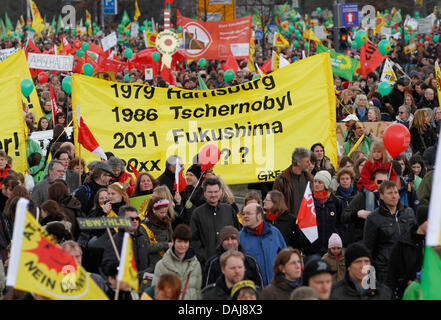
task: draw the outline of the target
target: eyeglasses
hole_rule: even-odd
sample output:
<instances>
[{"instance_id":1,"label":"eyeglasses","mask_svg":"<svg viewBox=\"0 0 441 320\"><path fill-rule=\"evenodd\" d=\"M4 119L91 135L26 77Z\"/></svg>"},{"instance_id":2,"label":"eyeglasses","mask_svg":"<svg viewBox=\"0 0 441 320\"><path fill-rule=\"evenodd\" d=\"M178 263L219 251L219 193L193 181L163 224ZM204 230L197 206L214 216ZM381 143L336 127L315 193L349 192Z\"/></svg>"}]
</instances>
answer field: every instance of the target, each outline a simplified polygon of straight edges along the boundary
<instances>
[{"instance_id":1,"label":"eyeglasses","mask_svg":"<svg viewBox=\"0 0 441 320\"><path fill-rule=\"evenodd\" d=\"M131 217L130 219L133 221L140 221L140 218L138 217Z\"/></svg>"},{"instance_id":2,"label":"eyeglasses","mask_svg":"<svg viewBox=\"0 0 441 320\"><path fill-rule=\"evenodd\" d=\"M397 112L400 114L404 114L406 112L401 111Z\"/></svg>"},{"instance_id":3,"label":"eyeglasses","mask_svg":"<svg viewBox=\"0 0 441 320\"><path fill-rule=\"evenodd\" d=\"M244 216L251 216L255 214L253 213L242 213L242 216L246 217Z\"/></svg>"},{"instance_id":4,"label":"eyeglasses","mask_svg":"<svg viewBox=\"0 0 441 320\"><path fill-rule=\"evenodd\" d=\"M377 179L376 184L379 185L385 180L378 180Z\"/></svg>"}]
</instances>

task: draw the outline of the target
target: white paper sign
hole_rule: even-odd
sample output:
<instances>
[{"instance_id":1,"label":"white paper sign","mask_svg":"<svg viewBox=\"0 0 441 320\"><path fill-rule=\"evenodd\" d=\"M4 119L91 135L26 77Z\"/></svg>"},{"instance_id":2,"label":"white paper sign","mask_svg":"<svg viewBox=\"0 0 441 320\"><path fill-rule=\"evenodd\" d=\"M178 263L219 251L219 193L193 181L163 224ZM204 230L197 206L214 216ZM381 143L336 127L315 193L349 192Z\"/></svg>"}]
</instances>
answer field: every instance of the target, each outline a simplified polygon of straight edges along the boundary
<instances>
[{"instance_id":1,"label":"white paper sign","mask_svg":"<svg viewBox=\"0 0 441 320\"><path fill-rule=\"evenodd\" d=\"M151 68L145 68L145 80L153 80L153 69Z\"/></svg>"},{"instance_id":2,"label":"white paper sign","mask_svg":"<svg viewBox=\"0 0 441 320\"><path fill-rule=\"evenodd\" d=\"M326 38L327 35L324 30L325 27L323 26L314 26L314 32L319 39L321 40L325 38Z\"/></svg>"},{"instance_id":3,"label":"white paper sign","mask_svg":"<svg viewBox=\"0 0 441 320\"><path fill-rule=\"evenodd\" d=\"M72 71L74 59L74 56L53 55L47 54L43 54L29 53L28 56L28 67L35 69L51 70L62 71Z\"/></svg>"},{"instance_id":4,"label":"white paper sign","mask_svg":"<svg viewBox=\"0 0 441 320\"><path fill-rule=\"evenodd\" d=\"M30 138L38 144L42 150L44 156L46 154L48 146L53 137L53 130L46 130L44 131L35 131L31 133ZM73 127L68 127L65 131L69 139L72 135L73 131Z\"/></svg>"},{"instance_id":5,"label":"white paper sign","mask_svg":"<svg viewBox=\"0 0 441 320\"><path fill-rule=\"evenodd\" d=\"M432 23L431 19L430 19L424 18L426 19L418 19L418 24L417 33L420 34L430 34L432 31Z\"/></svg>"},{"instance_id":6,"label":"white paper sign","mask_svg":"<svg viewBox=\"0 0 441 320\"><path fill-rule=\"evenodd\" d=\"M139 33L139 25L136 23L132 23L131 26L131 37L133 37L137 38Z\"/></svg>"},{"instance_id":7,"label":"white paper sign","mask_svg":"<svg viewBox=\"0 0 441 320\"><path fill-rule=\"evenodd\" d=\"M249 43L236 43L230 45L232 53L235 56L248 56L249 54Z\"/></svg>"}]
</instances>

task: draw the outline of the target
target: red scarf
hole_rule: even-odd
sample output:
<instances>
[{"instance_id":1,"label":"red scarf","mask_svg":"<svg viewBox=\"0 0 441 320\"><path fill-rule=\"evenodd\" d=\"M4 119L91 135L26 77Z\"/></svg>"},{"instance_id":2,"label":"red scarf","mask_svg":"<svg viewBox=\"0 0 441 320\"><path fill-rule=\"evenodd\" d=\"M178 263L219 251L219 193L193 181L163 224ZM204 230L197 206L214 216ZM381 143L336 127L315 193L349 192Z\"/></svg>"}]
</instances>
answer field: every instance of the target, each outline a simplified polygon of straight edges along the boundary
<instances>
[{"instance_id":1,"label":"red scarf","mask_svg":"<svg viewBox=\"0 0 441 320\"><path fill-rule=\"evenodd\" d=\"M314 199L318 200L316 201L324 202L330 198L331 192L327 190L324 190L324 191L317 192L319 191L314 191Z\"/></svg>"},{"instance_id":2,"label":"red scarf","mask_svg":"<svg viewBox=\"0 0 441 320\"><path fill-rule=\"evenodd\" d=\"M260 225L259 225L255 228L249 228L257 235L261 235L263 228L264 224L263 220Z\"/></svg>"},{"instance_id":3,"label":"red scarf","mask_svg":"<svg viewBox=\"0 0 441 320\"><path fill-rule=\"evenodd\" d=\"M270 221L272 222L273 221L279 217L280 216L274 213L269 213L269 211L266 211L266 218Z\"/></svg>"}]
</instances>

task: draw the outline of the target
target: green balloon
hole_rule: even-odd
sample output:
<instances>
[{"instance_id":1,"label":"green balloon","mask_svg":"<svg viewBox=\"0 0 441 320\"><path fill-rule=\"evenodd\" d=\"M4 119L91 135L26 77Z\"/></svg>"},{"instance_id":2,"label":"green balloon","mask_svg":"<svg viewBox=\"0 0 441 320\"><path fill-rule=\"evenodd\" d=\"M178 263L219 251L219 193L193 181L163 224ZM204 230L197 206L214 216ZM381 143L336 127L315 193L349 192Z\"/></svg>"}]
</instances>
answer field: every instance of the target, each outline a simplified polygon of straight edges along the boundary
<instances>
[{"instance_id":1,"label":"green balloon","mask_svg":"<svg viewBox=\"0 0 441 320\"><path fill-rule=\"evenodd\" d=\"M326 21L325 23L325 27L328 28L330 24L329 21Z\"/></svg>"},{"instance_id":2,"label":"green balloon","mask_svg":"<svg viewBox=\"0 0 441 320\"><path fill-rule=\"evenodd\" d=\"M259 74L255 74L252 78L252 81L256 80L260 78Z\"/></svg>"},{"instance_id":3,"label":"green balloon","mask_svg":"<svg viewBox=\"0 0 441 320\"><path fill-rule=\"evenodd\" d=\"M299 46L299 42L296 40L294 40L293 44L295 48L298 48Z\"/></svg>"},{"instance_id":4,"label":"green balloon","mask_svg":"<svg viewBox=\"0 0 441 320\"><path fill-rule=\"evenodd\" d=\"M233 70L231 69L229 69L224 72L224 81L228 82L233 80L235 76L235 74Z\"/></svg>"},{"instance_id":5,"label":"green balloon","mask_svg":"<svg viewBox=\"0 0 441 320\"><path fill-rule=\"evenodd\" d=\"M88 27L89 26L89 22L87 21L85 21L85 26Z\"/></svg>"},{"instance_id":6,"label":"green balloon","mask_svg":"<svg viewBox=\"0 0 441 320\"><path fill-rule=\"evenodd\" d=\"M89 48L89 44L87 42L83 42L81 48L83 51L87 51Z\"/></svg>"},{"instance_id":7,"label":"green balloon","mask_svg":"<svg viewBox=\"0 0 441 320\"><path fill-rule=\"evenodd\" d=\"M288 27L288 28L290 32L294 32L296 30L294 25L292 24L291 23Z\"/></svg>"},{"instance_id":8,"label":"green balloon","mask_svg":"<svg viewBox=\"0 0 441 320\"><path fill-rule=\"evenodd\" d=\"M419 17L419 12L418 11L414 13L414 16L417 20Z\"/></svg>"},{"instance_id":9,"label":"green balloon","mask_svg":"<svg viewBox=\"0 0 441 320\"><path fill-rule=\"evenodd\" d=\"M397 31L394 29L392 29L392 34L396 34Z\"/></svg>"},{"instance_id":10,"label":"green balloon","mask_svg":"<svg viewBox=\"0 0 441 320\"><path fill-rule=\"evenodd\" d=\"M144 26L140 26L139 28L139 32L144 32L145 29Z\"/></svg>"},{"instance_id":11,"label":"green balloon","mask_svg":"<svg viewBox=\"0 0 441 320\"><path fill-rule=\"evenodd\" d=\"M302 35L300 33L296 33L296 36L297 40L301 40L302 39Z\"/></svg>"},{"instance_id":12,"label":"green balloon","mask_svg":"<svg viewBox=\"0 0 441 320\"><path fill-rule=\"evenodd\" d=\"M28 79L25 79L21 81L21 91L24 97L25 96L27 99L29 96L32 92L34 88L34 86L32 80Z\"/></svg>"},{"instance_id":13,"label":"green balloon","mask_svg":"<svg viewBox=\"0 0 441 320\"><path fill-rule=\"evenodd\" d=\"M304 45L305 50L308 50L309 48L309 42L305 42Z\"/></svg>"},{"instance_id":14,"label":"green balloon","mask_svg":"<svg viewBox=\"0 0 441 320\"><path fill-rule=\"evenodd\" d=\"M150 26L151 26L151 21L147 21L147 25Z\"/></svg>"},{"instance_id":15,"label":"green balloon","mask_svg":"<svg viewBox=\"0 0 441 320\"><path fill-rule=\"evenodd\" d=\"M130 30L126 30L125 33L126 36L130 36L131 32Z\"/></svg>"},{"instance_id":16,"label":"green balloon","mask_svg":"<svg viewBox=\"0 0 441 320\"><path fill-rule=\"evenodd\" d=\"M380 54L384 56L388 54L391 49L391 45L389 41L384 39L385 40L381 40L378 45L378 49L380 53Z\"/></svg>"},{"instance_id":17,"label":"green balloon","mask_svg":"<svg viewBox=\"0 0 441 320\"><path fill-rule=\"evenodd\" d=\"M82 70L84 75L91 76L93 75L94 70L92 65L88 63L87 63L83 65Z\"/></svg>"},{"instance_id":18,"label":"green balloon","mask_svg":"<svg viewBox=\"0 0 441 320\"><path fill-rule=\"evenodd\" d=\"M366 42L368 37L367 38L367 34L364 30L360 30L355 34L355 38L354 38L358 45L361 46Z\"/></svg>"},{"instance_id":19,"label":"green balloon","mask_svg":"<svg viewBox=\"0 0 441 320\"><path fill-rule=\"evenodd\" d=\"M124 77L124 81L126 82L130 82L131 79L129 74L126 74Z\"/></svg>"},{"instance_id":20,"label":"green balloon","mask_svg":"<svg viewBox=\"0 0 441 320\"><path fill-rule=\"evenodd\" d=\"M316 12L320 14L322 10L320 7L317 7Z\"/></svg>"},{"instance_id":21,"label":"green balloon","mask_svg":"<svg viewBox=\"0 0 441 320\"><path fill-rule=\"evenodd\" d=\"M433 37L433 40L436 44L439 40L439 35L435 34Z\"/></svg>"},{"instance_id":22,"label":"green balloon","mask_svg":"<svg viewBox=\"0 0 441 320\"><path fill-rule=\"evenodd\" d=\"M410 38L410 34L409 36L408 34L404 36L404 40L407 42L409 42Z\"/></svg>"},{"instance_id":23,"label":"green balloon","mask_svg":"<svg viewBox=\"0 0 441 320\"><path fill-rule=\"evenodd\" d=\"M402 27L398 27L398 31L399 33L403 33L403 31Z\"/></svg>"},{"instance_id":24,"label":"green balloon","mask_svg":"<svg viewBox=\"0 0 441 320\"><path fill-rule=\"evenodd\" d=\"M382 97L383 96L389 95L392 89L390 84L386 81L384 81L380 83L378 87L378 91Z\"/></svg>"},{"instance_id":25,"label":"green balloon","mask_svg":"<svg viewBox=\"0 0 441 320\"><path fill-rule=\"evenodd\" d=\"M126 48L124 51L124 57L128 58L126 59L131 59L133 55L133 53L131 49L130 48Z\"/></svg>"},{"instance_id":26,"label":"green balloon","mask_svg":"<svg viewBox=\"0 0 441 320\"><path fill-rule=\"evenodd\" d=\"M125 28L121 25L118 25L117 30L118 32L122 32L124 29Z\"/></svg>"},{"instance_id":27,"label":"green balloon","mask_svg":"<svg viewBox=\"0 0 441 320\"><path fill-rule=\"evenodd\" d=\"M385 14L390 12L386 9L384 12Z\"/></svg>"},{"instance_id":28,"label":"green balloon","mask_svg":"<svg viewBox=\"0 0 441 320\"><path fill-rule=\"evenodd\" d=\"M199 61L199 64L200 68L205 68L207 65L207 60L205 58L201 58Z\"/></svg>"},{"instance_id":29,"label":"green balloon","mask_svg":"<svg viewBox=\"0 0 441 320\"><path fill-rule=\"evenodd\" d=\"M175 32L174 28L170 28L169 31L174 33Z\"/></svg>"},{"instance_id":30,"label":"green balloon","mask_svg":"<svg viewBox=\"0 0 441 320\"><path fill-rule=\"evenodd\" d=\"M83 57L84 55L84 51L80 49L76 50L76 55L79 57Z\"/></svg>"},{"instance_id":31,"label":"green balloon","mask_svg":"<svg viewBox=\"0 0 441 320\"><path fill-rule=\"evenodd\" d=\"M93 21L92 26L95 28L96 27L96 23L94 22Z\"/></svg>"},{"instance_id":32,"label":"green balloon","mask_svg":"<svg viewBox=\"0 0 441 320\"><path fill-rule=\"evenodd\" d=\"M71 94L71 76L68 76L64 78L62 82L62 87L63 89L68 95Z\"/></svg>"},{"instance_id":33,"label":"green balloon","mask_svg":"<svg viewBox=\"0 0 441 320\"><path fill-rule=\"evenodd\" d=\"M182 33L182 27L180 26L178 26L177 31L178 29L178 33Z\"/></svg>"},{"instance_id":34,"label":"green balloon","mask_svg":"<svg viewBox=\"0 0 441 320\"><path fill-rule=\"evenodd\" d=\"M161 57L159 52L155 51L156 52L153 52L152 56L153 60L157 62L158 61L159 61Z\"/></svg>"},{"instance_id":35,"label":"green balloon","mask_svg":"<svg viewBox=\"0 0 441 320\"><path fill-rule=\"evenodd\" d=\"M72 30L71 32L73 36L74 35L75 37L76 33L76 30Z\"/></svg>"},{"instance_id":36,"label":"green balloon","mask_svg":"<svg viewBox=\"0 0 441 320\"><path fill-rule=\"evenodd\" d=\"M91 58L95 60L96 60L97 57L95 53L91 52L89 53L88 53Z\"/></svg>"},{"instance_id":37,"label":"green balloon","mask_svg":"<svg viewBox=\"0 0 441 320\"><path fill-rule=\"evenodd\" d=\"M298 28L303 29L303 24L302 23L298 23Z\"/></svg>"}]
</instances>

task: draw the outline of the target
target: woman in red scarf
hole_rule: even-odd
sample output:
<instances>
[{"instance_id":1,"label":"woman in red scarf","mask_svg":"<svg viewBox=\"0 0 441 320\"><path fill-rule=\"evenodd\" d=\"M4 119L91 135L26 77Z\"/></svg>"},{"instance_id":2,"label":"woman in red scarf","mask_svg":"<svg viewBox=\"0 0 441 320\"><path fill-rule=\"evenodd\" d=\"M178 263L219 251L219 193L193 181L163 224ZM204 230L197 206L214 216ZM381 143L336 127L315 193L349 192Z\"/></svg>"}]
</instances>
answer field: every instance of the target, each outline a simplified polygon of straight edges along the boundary
<instances>
[{"instance_id":1,"label":"woman in red scarf","mask_svg":"<svg viewBox=\"0 0 441 320\"><path fill-rule=\"evenodd\" d=\"M267 193L266 197L263 202L264 203L265 217L265 221L270 223L278 229L281 233L287 245L292 247L297 248L302 244L299 243L300 237L300 231L293 215L288 212L287 206L285 202L284 195L278 191L274 190Z\"/></svg>"}]
</instances>

